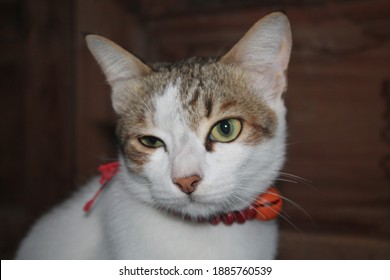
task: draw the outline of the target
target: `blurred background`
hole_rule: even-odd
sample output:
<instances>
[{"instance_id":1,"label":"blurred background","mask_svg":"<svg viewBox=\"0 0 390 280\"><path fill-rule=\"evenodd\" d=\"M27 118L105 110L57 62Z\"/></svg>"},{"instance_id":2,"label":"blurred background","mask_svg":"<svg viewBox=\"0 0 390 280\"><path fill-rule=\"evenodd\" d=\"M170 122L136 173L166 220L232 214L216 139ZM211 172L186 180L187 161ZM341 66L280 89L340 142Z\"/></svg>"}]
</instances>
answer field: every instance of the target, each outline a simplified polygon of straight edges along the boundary
<instances>
[{"instance_id":1,"label":"blurred background","mask_svg":"<svg viewBox=\"0 0 390 280\"><path fill-rule=\"evenodd\" d=\"M284 11L291 21L294 43L289 72L289 89L286 95L289 129L288 158L284 171L303 178L311 182L278 182L277 185L291 202L285 202L286 220L281 219L281 237L278 259L390 259L390 1L378 0L283 0L235 0L169 0L163 1L131 0L0 0L0 198L0 255L2 259L13 258L18 244L33 222L44 212L67 197L90 177L97 174L96 169L98 165L117 158L113 131L115 116L111 108L109 88L101 71L86 48L82 32L94 33L108 37L148 62L169 61L195 55L209 56L224 53L261 17L273 11Z\"/></svg>"}]
</instances>

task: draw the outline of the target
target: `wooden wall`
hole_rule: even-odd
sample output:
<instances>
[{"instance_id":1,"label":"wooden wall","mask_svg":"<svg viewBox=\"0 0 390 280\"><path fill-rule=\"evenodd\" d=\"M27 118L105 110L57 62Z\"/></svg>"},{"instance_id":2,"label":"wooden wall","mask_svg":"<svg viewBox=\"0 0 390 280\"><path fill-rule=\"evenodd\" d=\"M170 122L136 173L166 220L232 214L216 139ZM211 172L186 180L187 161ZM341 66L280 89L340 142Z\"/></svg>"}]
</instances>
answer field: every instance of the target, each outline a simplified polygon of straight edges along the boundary
<instances>
[{"instance_id":1,"label":"wooden wall","mask_svg":"<svg viewBox=\"0 0 390 280\"><path fill-rule=\"evenodd\" d=\"M286 220L281 219L280 259L390 259L390 2L383 0L332 1L328 0L304 1L278 1L230 0L222 1L84 0L60 1L38 0L0 0L0 78L1 137L0 142L0 258L12 258L18 243L33 221L45 211L63 199L95 173L96 165L116 158L116 151L112 131L115 119L110 102L109 89L100 70L86 48L81 32L91 32L106 36L148 61L168 61L194 55L216 55L229 49L256 20L272 11L284 11L292 21L294 45L289 72L289 90L286 97L289 127L288 160L284 171L301 177L311 182L278 182L287 199L285 210Z\"/></svg>"}]
</instances>

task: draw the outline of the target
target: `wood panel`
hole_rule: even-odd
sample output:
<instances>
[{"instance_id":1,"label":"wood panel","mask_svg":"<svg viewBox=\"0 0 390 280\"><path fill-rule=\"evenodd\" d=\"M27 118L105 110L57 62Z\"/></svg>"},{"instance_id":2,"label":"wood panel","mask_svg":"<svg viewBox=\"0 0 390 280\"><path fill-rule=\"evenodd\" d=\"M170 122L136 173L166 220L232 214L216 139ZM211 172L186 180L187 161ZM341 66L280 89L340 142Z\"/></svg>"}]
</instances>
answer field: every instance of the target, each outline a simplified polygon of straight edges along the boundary
<instances>
[{"instance_id":1,"label":"wood panel","mask_svg":"<svg viewBox=\"0 0 390 280\"><path fill-rule=\"evenodd\" d=\"M390 259L390 253L390 140L389 133L390 121L390 2L385 0L359 1L251 1L182 1L178 0L160 1L141 0L133 1L88 0L56 1L41 0L37 1L8 0L0 3L0 14L5 24L0 27L0 62L2 119L0 120L1 136L0 200L1 204L0 227L0 253L2 258L12 257L15 247L34 217L64 198L93 174L98 163L117 158L112 129L115 123L115 116L111 108L109 88L100 69L87 50L81 32L90 32L108 37L147 61L167 61L195 55L218 55L229 49L255 21L271 11L284 10L289 17L293 28L294 45L289 73L289 90L286 96L289 129L288 158L284 171L312 181L308 184L298 179L298 183L277 182L283 193L291 202L286 202L285 212L287 220L281 219L280 259Z\"/></svg>"},{"instance_id":2,"label":"wood panel","mask_svg":"<svg viewBox=\"0 0 390 280\"><path fill-rule=\"evenodd\" d=\"M300 185L288 185L283 188L284 194L305 209L313 219L314 223L297 207L290 204L286 208L294 223L304 234L291 238L290 232L298 232L285 222L283 228L287 234L282 239L282 245L290 248L297 244L318 244L318 246L307 246L304 253L317 258L389 258L390 216L390 198L389 179L380 162L389 154L389 145L382 136L386 123L383 117L386 110L386 104L382 93L383 87L390 75L390 49L389 34L382 31L390 24L390 4L379 0L378 5L368 5L363 0L354 5L350 4L330 5L325 9L310 9L311 20L303 19L302 10L292 10L290 15L294 28L295 49L290 70L290 89L288 95L290 133L289 142L289 158L286 168L287 172L310 179L314 188L310 188ZM281 258L292 258L288 251L281 250Z\"/></svg>"},{"instance_id":3,"label":"wood panel","mask_svg":"<svg viewBox=\"0 0 390 280\"><path fill-rule=\"evenodd\" d=\"M73 66L74 60L72 51L73 39L73 7L71 1L62 1L57 3L42 0L27 3L26 10L29 16L29 32L27 40L27 50L26 69L28 76L26 80L25 113L26 137L25 135L26 158L24 203L32 214L40 213L50 205L69 194L73 183L73 135L74 120L72 115L74 104L74 70Z\"/></svg>"},{"instance_id":4,"label":"wood panel","mask_svg":"<svg viewBox=\"0 0 390 280\"><path fill-rule=\"evenodd\" d=\"M6 7L7 17L3 18L5 23L2 30L1 47L7 50L1 58L2 63L8 60L2 67L5 88L2 88L2 112L6 112L6 117L1 119L2 135L7 135L5 139L1 137L1 146L5 150L1 154L1 169L5 171L1 176L1 231L0 240L1 256L11 257L19 241L33 221L45 211L62 199L66 197L74 190L73 147L73 129L74 121L72 112L74 107L73 42L73 1L61 1L57 2L41 0L35 1L8 0L1 4Z\"/></svg>"},{"instance_id":5,"label":"wood panel","mask_svg":"<svg viewBox=\"0 0 390 280\"><path fill-rule=\"evenodd\" d=\"M26 31L27 27L23 19L24 13L22 1L2 1L0 4L0 16L2 23L0 26L0 104L1 108L0 131L0 233L0 258L12 255L15 245L21 237L25 224L22 218L24 210L21 209L20 200L23 193L24 172L23 168L24 158L24 144L23 139L25 138L24 107L24 99L25 95L23 82L26 75L25 70L25 49L24 45L26 38Z\"/></svg>"}]
</instances>

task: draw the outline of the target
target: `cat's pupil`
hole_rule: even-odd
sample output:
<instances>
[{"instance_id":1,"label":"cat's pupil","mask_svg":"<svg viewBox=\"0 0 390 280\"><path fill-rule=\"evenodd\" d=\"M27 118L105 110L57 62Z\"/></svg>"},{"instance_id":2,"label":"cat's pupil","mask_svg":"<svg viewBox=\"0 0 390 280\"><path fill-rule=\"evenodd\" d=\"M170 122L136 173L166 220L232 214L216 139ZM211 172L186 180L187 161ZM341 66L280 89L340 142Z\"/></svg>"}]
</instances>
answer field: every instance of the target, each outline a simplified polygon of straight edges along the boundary
<instances>
[{"instance_id":1,"label":"cat's pupil","mask_svg":"<svg viewBox=\"0 0 390 280\"><path fill-rule=\"evenodd\" d=\"M230 133L231 129L231 128L230 124L228 120L225 120L221 122L220 125L220 129L223 134L228 135Z\"/></svg>"},{"instance_id":2,"label":"cat's pupil","mask_svg":"<svg viewBox=\"0 0 390 280\"><path fill-rule=\"evenodd\" d=\"M155 145L157 141L158 140L154 137L147 137L147 141L152 145Z\"/></svg>"}]
</instances>

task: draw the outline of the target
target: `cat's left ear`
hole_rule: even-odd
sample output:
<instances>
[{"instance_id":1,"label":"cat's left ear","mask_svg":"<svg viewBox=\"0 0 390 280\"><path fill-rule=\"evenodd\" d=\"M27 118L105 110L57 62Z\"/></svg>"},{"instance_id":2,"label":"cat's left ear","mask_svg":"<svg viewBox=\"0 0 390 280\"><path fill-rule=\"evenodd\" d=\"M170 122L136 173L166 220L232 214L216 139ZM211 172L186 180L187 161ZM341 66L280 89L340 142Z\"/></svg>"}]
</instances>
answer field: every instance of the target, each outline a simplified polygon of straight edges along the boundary
<instances>
[{"instance_id":1,"label":"cat's left ear","mask_svg":"<svg viewBox=\"0 0 390 280\"><path fill-rule=\"evenodd\" d=\"M128 92L123 90L123 86L128 85L131 80L149 73L152 71L149 66L143 63L136 57L108 39L97 35L87 35L85 38L89 49L101 67L112 89L112 101L113 107L117 114L122 114L126 109L127 104Z\"/></svg>"},{"instance_id":2,"label":"cat's left ear","mask_svg":"<svg viewBox=\"0 0 390 280\"><path fill-rule=\"evenodd\" d=\"M272 98L279 98L286 89L287 85L286 72L289 62L292 44L292 36L289 22L286 16L279 12L275 12L268 15L258 21L244 36L221 60L222 62L237 65L250 73L253 78L254 83L258 82L259 74L272 78L273 88ZM261 85L256 86L261 87Z\"/></svg>"}]
</instances>

